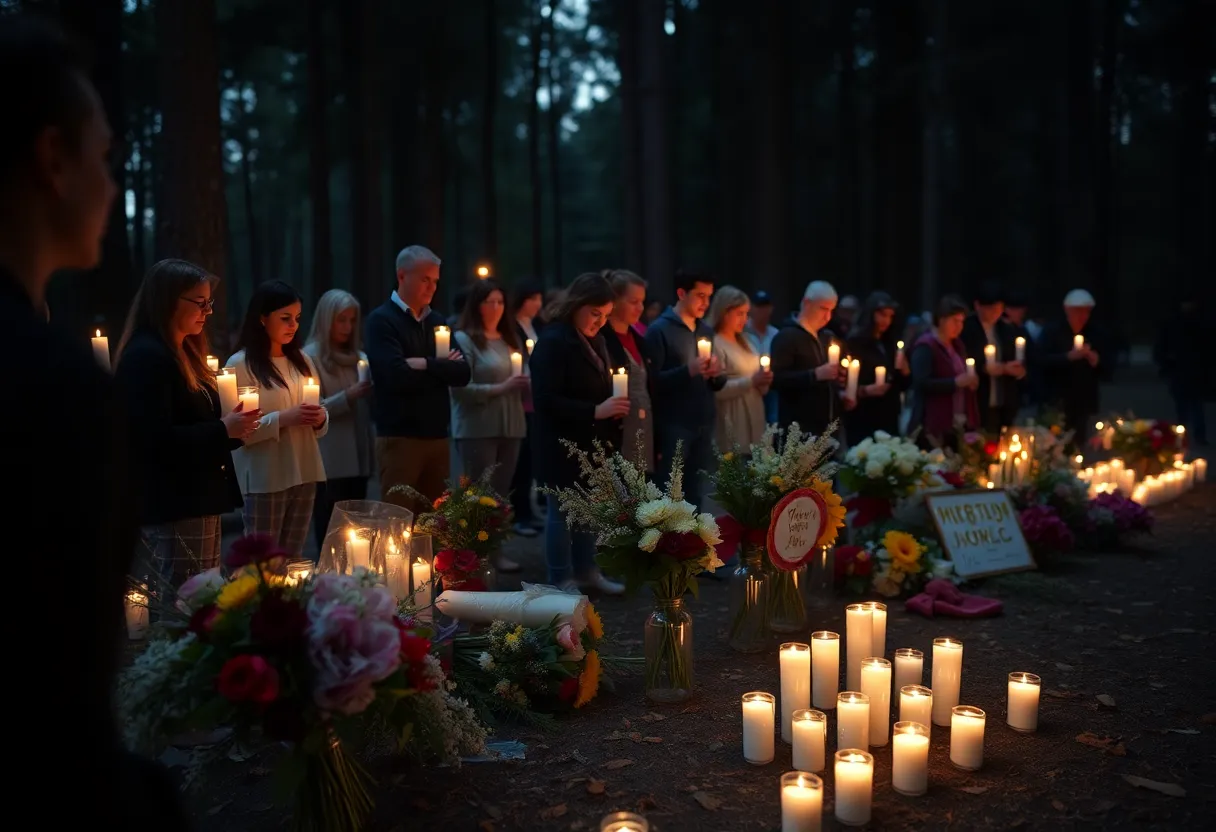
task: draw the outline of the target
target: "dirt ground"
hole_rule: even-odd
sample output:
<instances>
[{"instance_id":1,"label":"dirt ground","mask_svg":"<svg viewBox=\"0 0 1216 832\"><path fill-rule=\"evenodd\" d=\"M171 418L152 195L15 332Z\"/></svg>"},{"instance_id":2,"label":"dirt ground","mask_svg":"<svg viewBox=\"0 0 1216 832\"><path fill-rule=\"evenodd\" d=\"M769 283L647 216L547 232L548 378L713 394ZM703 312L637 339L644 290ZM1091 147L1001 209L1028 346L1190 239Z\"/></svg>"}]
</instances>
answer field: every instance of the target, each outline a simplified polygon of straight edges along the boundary
<instances>
[{"instance_id":1,"label":"dirt ground","mask_svg":"<svg viewBox=\"0 0 1216 832\"><path fill-rule=\"evenodd\" d=\"M891 608L887 652L906 645L929 651L934 636L955 635L965 643L962 701L988 712L984 769L968 774L949 765L947 729L933 729L929 793L915 798L897 795L890 786L890 748L876 750L873 829L1207 829L1216 815L1216 653L1213 649L1215 484L1158 510L1158 530L1133 551L1072 557L1050 574L1034 573L992 578L975 590L1006 602L1003 616L980 621L928 620ZM642 811L654 830L772 830L780 827L778 776L790 767L789 747L778 741L776 761L760 768L743 763L739 695L750 690L779 691L776 652L744 657L725 646L726 582L703 581L702 599L693 603L698 696L687 705L663 707L645 703L640 677L627 678L547 735L525 730L499 734L527 744L525 761L467 764L459 769L424 768L398 760L373 762L377 805L372 830L596 830L601 816L616 810ZM189 803L202 832L279 829L286 813L271 801L268 759L219 765ZM1044 688L1039 733L1017 734L1004 725L1006 673L1017 669L1040 674ZM641 654L641 624L650 609L645 597L597 602L609 632L617 635L621 654ZM544 579L539 542L515 540L511 554L525 564L524 580ZM811 612L812 629L844 630L844 598ZM831 776L827 777L825 828L833 828ZM835 719L830 717L829 754L835 750Z\"/></svg>"}]
</instances>

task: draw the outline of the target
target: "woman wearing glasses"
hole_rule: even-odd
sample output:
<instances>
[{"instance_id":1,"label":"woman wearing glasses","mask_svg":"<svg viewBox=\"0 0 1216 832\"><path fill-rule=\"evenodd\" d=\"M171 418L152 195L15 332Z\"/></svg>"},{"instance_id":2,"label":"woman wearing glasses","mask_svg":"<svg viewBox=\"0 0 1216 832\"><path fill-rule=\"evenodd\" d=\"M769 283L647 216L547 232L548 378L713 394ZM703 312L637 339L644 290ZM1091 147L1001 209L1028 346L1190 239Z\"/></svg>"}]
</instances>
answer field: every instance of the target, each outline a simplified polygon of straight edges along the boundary
<instances>
[{"instance_id":1,"label":"woman wearing glasses","mask_svg":"<svg viewBox=\"0 0 1216 832\"><path fill-rule=\"evenodd\" d=\"M219 565L221 543L220 515L243 505L231 454L254 429L259 413L238 411L222 416L215 378L205 363L209 345L203 328L212 311L211 291L215 279L200 267L186 261L170 259L156 263L144 277L132 303L118 348L115 382L129 409L134 464L143 487L141 519L147 559L151 561L150 586L161 597L173 597L171 592L191 575Z\"/></svg>"}]
</instances>

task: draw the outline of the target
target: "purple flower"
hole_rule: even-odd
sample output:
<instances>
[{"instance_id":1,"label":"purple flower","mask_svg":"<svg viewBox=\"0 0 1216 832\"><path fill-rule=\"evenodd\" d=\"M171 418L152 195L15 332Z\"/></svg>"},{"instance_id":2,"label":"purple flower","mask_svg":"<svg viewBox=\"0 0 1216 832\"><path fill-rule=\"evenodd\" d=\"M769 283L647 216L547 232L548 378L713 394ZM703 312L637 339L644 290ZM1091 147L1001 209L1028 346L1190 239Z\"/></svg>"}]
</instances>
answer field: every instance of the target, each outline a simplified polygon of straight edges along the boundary
<instances>
[{"instance_id":1,"label":"purple flower","mask_svg":"<svg viewBox=\"0 0 1216 832\"><path fill-rule=\"evenodd\" d=\"M308 656L315 670L313 697L317 705L324 710L348 714L359 714L372 703L376 694L375 686L394 672L400 665L400 637L395 622L392 596L382 587L364 587L352 576L327 573L315 580L313 594L308 603Z\"/></svg>"},{"instance_id":2,"label":"purple flower","mask_svg":"<svg viewBox=\"0 0 1216 832\"><path fill-rule=\"evenodd\" d=\"M1037 550L1049 552L1062 552L1071 550L1075 543L1072 532L1053 507L1045 505L1034 505L1020 512L1019 521L1027 542Z\"/></svg>"}]
</instances>

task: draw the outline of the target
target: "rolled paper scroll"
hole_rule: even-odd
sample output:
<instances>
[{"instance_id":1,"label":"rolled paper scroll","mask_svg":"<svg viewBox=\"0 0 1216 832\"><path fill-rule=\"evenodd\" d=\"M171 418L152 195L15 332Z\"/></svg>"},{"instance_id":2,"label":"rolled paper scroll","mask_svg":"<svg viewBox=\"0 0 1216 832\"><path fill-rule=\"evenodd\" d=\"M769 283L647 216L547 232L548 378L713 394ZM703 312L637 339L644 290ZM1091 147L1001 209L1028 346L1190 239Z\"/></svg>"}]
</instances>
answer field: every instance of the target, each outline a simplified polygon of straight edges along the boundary
<instances>
[{"instance_id":1,"label":"rolled paper scroll","mask_svg":"<svg viewBox=\"0 0 1216 832\"><path fill-rule=\"evenodd\" d=\"M562 592L554 587L523 583L524 591L506 592L472 592L448 590L440 594L435 603L438 610L447 617L466 622L486 624L501 620L532 628L549 626L556 615L562 623L570 623L576 632L580 633L587 627L586 612L588 599L583 595Z\"/></svg>"}]
</instances>

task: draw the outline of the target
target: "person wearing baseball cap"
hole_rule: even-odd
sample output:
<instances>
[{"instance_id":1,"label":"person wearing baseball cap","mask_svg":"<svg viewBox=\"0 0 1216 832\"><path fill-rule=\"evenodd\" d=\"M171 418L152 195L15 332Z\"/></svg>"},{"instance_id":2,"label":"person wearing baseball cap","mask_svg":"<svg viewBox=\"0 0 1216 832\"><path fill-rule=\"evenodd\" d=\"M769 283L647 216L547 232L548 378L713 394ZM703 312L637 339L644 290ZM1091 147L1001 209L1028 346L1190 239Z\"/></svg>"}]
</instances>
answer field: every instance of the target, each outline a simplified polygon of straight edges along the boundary
<instances>
[{"instance_id":1,"label":"person wearing baseball cap","mask_svg":"<svg viewBox=\"0 0 1216 832\"><path fill-rule=\"evenodd\" d=\"M774 307L772 297L766 290L760 289L750 296L751 303L748 322L745 327L744 335L748 338L755 352L760 355L771 355L772 342L778 330L771 323ZM765 419L769 424L778 421L777 404L777 392L771 388L764 396Z\"/></svg>"},{"instance_id":2,"label":"person wearing baseball cap","mask_svg":"<svg viewBox=\"0 0 1216 832\"><path fill-rule=\"evenodd\" d=\"M1077 288L1067 292L1063 302L1063 318L1046 324L1040 338L1036 357L1044 372L1049 400L1064 414L1066 430L1073 431L1073 445L1082 446L1100 406L1100 381L1109 368L1104 364L1100 349L1104 341L1090 319L1096 303L1092 294L1084 289Z\"/></svg>"},{"instance_id":3,"label":"person wearing baseball cap","mask_svg":"<svg viewBox=\"0 0 1216 832\"><path fill-rule=\"evenodd\" d=\"M1005 308L1005 293L1003 287L993 282L985 282L979 286L973 299L973 314L966 319L961 337L969 355L975 359L979 385L976 392L981 426L989 434L997 434L1014 422L1020 403L1019 383L1026 375L1025 365L1016 356L1015 333L1013 327L1001 319Z\"/></svg>"}]
</instances>

